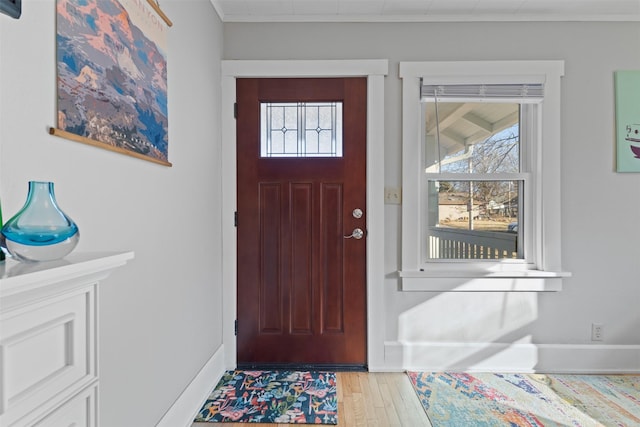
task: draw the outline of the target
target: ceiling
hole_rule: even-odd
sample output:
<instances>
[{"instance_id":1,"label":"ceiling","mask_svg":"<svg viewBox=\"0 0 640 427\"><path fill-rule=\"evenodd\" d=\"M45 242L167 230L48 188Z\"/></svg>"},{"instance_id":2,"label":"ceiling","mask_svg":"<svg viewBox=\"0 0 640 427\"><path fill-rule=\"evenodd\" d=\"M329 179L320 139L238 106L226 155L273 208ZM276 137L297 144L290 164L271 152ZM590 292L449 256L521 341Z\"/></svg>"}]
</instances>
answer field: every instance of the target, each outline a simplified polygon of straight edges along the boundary
<instances>
[{"instance_id":1,"label":"ceiling","mask_svg":"<svg viewBox=\"0 0 640 427\"><path fill-rule=\"evenodd\" d=\"M519 122L519 104L515 103L469 102L464 103L456 102L446 102L437 104L438 113L436 114L436 104L432 102L427 102L425 110L426 134L433 137L443 151L443 158L457 153L480 142L510 127ZM442 164L451 162L445 160Z\"/></svg>"},{"instance_id":2,"label":"ceiling","mask_svg":"<svg viewBox=\"0 0 640 427\"><path fill-rule=\"evenodd\" d=\"M224 22L417 22L488 21L640 21L640 0L210 0Z\"/></svg>"}]
</instances>

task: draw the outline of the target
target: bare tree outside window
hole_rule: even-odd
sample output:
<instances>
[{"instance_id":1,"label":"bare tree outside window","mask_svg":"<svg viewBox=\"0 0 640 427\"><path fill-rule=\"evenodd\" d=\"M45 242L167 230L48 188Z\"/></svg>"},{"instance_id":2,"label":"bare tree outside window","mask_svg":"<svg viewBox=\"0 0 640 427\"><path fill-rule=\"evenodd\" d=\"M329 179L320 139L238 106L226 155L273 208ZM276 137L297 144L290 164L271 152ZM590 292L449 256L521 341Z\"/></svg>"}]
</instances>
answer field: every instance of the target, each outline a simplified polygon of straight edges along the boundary
<instances>
[{"instance_id":1,"label":"bare tree outside window","mask_svg":"<svg viewBox=\"0 0 640 427\"><path fill-rule=\"evenodd\" d=\"M438 247L432 250L432 258L513 258L518 256L516 238L522 183L516 179L493 179L520 173L520 105L496 103L439 103L433 102L425 107L426 122L425 135L427 172L447 176L447 178L430 180L428 186L430 205L428 223L431 228L431 241L438 241ZM441 246L446 237L439 236L448 229L474 231L465 235L458 234L455 241L474 240L506 239L499 250L487 249L483 246L470 252L465 244L463 249L446 250ZM445 239L454 241L452 236Z\"/></svg>"}]
</instances>

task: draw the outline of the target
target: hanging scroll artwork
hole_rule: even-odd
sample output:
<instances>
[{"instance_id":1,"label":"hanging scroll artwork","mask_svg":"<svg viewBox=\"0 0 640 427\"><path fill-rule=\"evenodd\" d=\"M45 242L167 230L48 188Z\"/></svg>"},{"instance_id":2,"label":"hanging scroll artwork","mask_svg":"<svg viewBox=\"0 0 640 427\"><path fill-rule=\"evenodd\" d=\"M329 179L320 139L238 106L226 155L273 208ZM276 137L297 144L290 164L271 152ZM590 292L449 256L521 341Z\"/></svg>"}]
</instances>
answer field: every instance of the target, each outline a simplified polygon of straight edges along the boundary
<instances>
[{"instance_id":1,"label":"hanging scroll artwork","mask_svg":"<svg viewBox=\"0 0 640 427\"><path fill-rule=\"evenodd\" d=\"M169 166L168 155L167 74L166 33L170 21L159 15L157 6L148 0L57 0L57 92L58 98L57 127L50 130L52 134Z\"/></svg>"}]
</instances>

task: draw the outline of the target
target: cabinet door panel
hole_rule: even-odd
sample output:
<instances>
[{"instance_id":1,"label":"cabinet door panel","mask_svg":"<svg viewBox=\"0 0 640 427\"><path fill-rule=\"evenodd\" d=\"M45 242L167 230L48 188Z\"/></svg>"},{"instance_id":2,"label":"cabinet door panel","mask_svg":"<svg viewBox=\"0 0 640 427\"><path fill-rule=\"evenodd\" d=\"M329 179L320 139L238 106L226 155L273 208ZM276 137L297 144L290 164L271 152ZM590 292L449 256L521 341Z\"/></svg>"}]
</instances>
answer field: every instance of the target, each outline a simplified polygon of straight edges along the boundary
<instances>
[{"instance_id":1,"label":"cabinet door panel","mask_svg":"<svg viewBox=\"0 0 640 427\"><path fill-rule=\"evenodd\" d=\"M36 303L4 313L0 318L1 327L0 334L0 407L0 425L10 425L18 419L34 419L61 401L96 379L95 364L94 324L95 296L94 285L77 291L61 295L45 303Z\"/></svg>"},{"instance_id":2,"label":"cabinet door panel","mask_svg":"<svg viewBox=\"0 0 640 427\"><path fill-rule=\"evenodd\" d=\"M96 412L92 409L95 408L96 390L96 386L83 392L61 407L33 427L93 427L97 426Z\"/></svg>"}]
</instances>

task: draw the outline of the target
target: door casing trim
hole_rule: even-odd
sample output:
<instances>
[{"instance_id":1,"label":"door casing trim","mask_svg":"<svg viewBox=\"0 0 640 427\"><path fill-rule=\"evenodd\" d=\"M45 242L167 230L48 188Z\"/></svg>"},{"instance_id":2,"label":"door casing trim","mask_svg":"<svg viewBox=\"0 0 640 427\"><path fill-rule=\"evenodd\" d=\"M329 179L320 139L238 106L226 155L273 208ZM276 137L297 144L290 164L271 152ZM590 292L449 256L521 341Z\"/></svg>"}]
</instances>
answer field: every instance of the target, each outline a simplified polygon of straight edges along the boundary
<instances>
[{"instance_id":1,"label":"door casing trim","mask_svg":"<svg viewBox=\"0 0 640 427\"><path fill-rule=\"evenodd\" d=\"M237 300L237 247L234 214L237 208L236 199L236 132L234 112L236 78L253 77L257 78L334 77L367 77L367 278L367 363L370 371L383 370L384 364L385 311L384 302L384 78L388 73L388 59L371 60L222 60L221 141L222 164L221 173L222 252L223 344L226 369L234 369L236 365L236 346L235 327Z\"/></svg>"}]
</instances>

